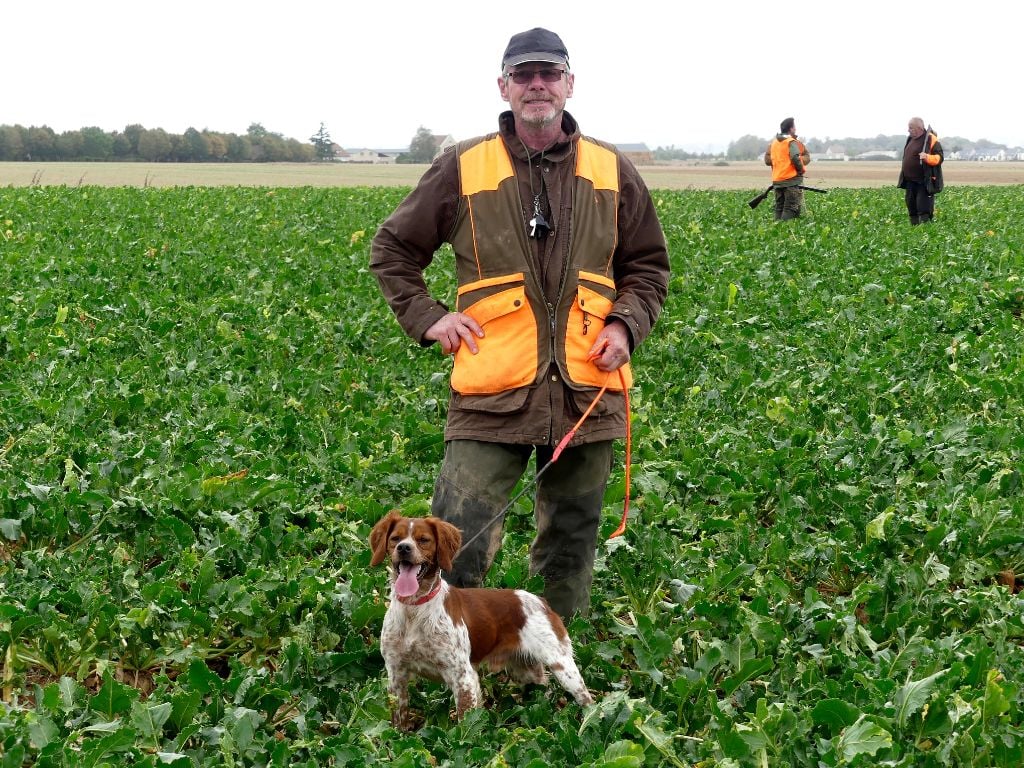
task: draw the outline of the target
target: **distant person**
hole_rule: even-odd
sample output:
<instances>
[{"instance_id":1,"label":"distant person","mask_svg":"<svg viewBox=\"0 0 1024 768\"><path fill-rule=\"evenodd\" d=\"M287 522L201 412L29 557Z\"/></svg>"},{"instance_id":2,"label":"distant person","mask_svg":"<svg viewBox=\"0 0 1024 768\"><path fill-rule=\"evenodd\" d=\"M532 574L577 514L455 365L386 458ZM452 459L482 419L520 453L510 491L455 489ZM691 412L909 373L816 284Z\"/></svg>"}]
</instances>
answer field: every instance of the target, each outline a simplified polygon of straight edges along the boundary
<instances>
[{"instance_id":1,"label":"distant person","mask_svg":"<svg viewBox=\"0 0 1024 768\"><path fill-rule=\"evenodd\" d=\"M512 36L502 58L496 87L510 109L499 115L497 132L464 141L437 157L414 189L380 227L371 246L370 267L403 330L424 348L437 341L444 355L454 355L443 461L432 498L432 513L462 529L464 547L445 578L456 587L479 587L501 544L504 515L514 489L535 454L538 477L535 497L536 536L530 549L530 572L544 577L544 597L561 617L588 612L601 510L612 465L614 440L625 436L627 416L619 369L628 387L630 356L649 334L666 298L669 275L667 246L652 197L637 170L613 145L585 136L564 106L575 88L567 50L557 33L538 27ZM430 295L423 273L445 242L453 252L442 257L458 284L454 309ZM552 454L607 382L608 390L555 463Z\"/></svg>"},{"instance_id":2,"label":"distant person","mask_svg":"<svg viewBox=\"0 0 1024 768\"><path fill-rule=\"evenodd\" d=\"M897 186L905 190L905 201L911 224L915 225L932 221L934 213L934 196L943 189L942 165L944 158L943 150L935 133L926 130L924 121L919 117L912 117L908 123L908 137L905 144L902 164Z\"/></svg>"},{"instance_id":3,"label":"distant person","mask_svg":"<svg viewBox=\"0 0 1024 768\"><path fill-rule=\"evenodd\" d=\"M772 168L772 180L775 195L774 204L774 217L776 221L792 219L800 216L803 204L803 185L806 166L810 161L810 157L803 143L798 140L794 117L787 117L780 123L780 131L765 152L764 163Z\"/></svg>"}]
</instances>

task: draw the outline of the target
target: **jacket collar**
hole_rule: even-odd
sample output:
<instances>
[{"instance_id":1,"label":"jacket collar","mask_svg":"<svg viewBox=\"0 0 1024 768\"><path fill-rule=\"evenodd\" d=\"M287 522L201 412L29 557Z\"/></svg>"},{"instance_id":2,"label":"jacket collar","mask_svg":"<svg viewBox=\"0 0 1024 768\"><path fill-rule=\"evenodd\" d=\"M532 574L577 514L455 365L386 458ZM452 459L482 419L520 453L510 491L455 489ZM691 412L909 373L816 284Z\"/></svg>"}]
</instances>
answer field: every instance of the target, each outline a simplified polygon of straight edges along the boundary
<instances>
[{"instance_id":1,"label":"jacket collar","mask_svg":"<svg viewBox=\"0 0 1024 768\"><path fill-rule=\"evenodd\" d=\"M552 147L544 151L544 157L554 162L558 162L570 156L574 144L580 137L579 125L569 112L563 110L562 117L562 131L567 137L566 141L557 143ZM499 114L499 131L510 153L516 158L524 161L528 160L529 151L516 135L515 130L514 116L512 110L508 110Z\"/></svg>"}]
</instances>

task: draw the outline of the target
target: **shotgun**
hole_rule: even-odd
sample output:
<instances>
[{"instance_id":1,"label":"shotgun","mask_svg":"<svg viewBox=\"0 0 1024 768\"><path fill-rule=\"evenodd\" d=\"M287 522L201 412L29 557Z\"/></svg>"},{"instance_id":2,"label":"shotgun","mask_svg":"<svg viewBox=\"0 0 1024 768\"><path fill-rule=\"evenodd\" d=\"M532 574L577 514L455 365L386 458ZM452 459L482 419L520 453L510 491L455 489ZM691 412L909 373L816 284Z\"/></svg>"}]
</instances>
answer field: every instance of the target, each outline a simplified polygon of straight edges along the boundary
<instances>
[{"instance_id":1,"label":"shotgun","mask_svg":"<svg viewBox=\"0 0 1024 768\"><path fill-rule=\"evenodd\" d=\"M750 208L754 209L760 205L765 200L769 194L775 187L774 185L770 185L766 190L748 202ZM819 193L823 194L827 194L828 190L804 185L796 185L796 187L800 189Z\"/></svg>"},{"instance_id":2,"label":"shotgun","mask_svg":"<svg viewBox=\"0 0 1024 768\"><path fill-rule=\"evenodd\" d=\"M930 154L929 143L929 136L933 134L933 130L929 123L925 129L924 140L922 147L922 151L925 153ZM926 167L927 163L924 159L920 159L919 161L922 167Z\"/></svg>"}]
</instances>

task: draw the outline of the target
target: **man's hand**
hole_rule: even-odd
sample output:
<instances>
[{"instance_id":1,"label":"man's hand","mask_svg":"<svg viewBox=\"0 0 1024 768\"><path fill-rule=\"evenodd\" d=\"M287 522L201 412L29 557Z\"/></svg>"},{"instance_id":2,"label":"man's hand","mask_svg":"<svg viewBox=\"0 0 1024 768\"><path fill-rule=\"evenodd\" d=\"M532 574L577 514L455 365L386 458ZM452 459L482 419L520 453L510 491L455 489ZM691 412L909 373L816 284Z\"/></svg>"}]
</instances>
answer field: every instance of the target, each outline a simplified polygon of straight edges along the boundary
<instances>
[{"instance_id":1,"label":"man's hand","mask_svg":"<svg viewBox=\"0 0 1024 768\"><path fill-rule=\"evenodd\" d=\"M618 320L612 320L602 329L590 351L591 358L598 369L607 372L613 372L630 361L629 333L624 323Z\"/></svg>"},{"instance_id":2,"label":"man's hand","mask_svg":"<svg viewBox=\"0 0 1024 768\"><path fill-rule=\"evenodd\" d=\"M459 312L451 312L443 317L427 329L424 335L425 340L437 341L445 355L454 354L460 347L462 343L466 343L471 353L477 354L478 348L474 336L484 338L483 328L472 317Z\"/></svg>"}]
</instances>

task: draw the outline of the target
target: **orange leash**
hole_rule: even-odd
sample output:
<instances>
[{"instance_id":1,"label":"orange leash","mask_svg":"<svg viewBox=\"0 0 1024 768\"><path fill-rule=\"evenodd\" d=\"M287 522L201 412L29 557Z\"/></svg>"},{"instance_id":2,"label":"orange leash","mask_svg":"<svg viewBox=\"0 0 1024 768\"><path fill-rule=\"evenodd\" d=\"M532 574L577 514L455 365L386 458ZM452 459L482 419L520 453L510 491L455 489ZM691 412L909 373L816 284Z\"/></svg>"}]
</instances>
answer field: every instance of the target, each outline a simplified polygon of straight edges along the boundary
<instances>
[{"instance_id":1,"label":"orange leash","mask_svg":"<svg viewBox=\"0 0 1024 768\"><path fill-rule=\"evenodd\" d=\"M629 393L625 383L624 375L620 367L618 371L625 399L626 417L626 449L624 479L625 483L623 513L618 527L609 537L609 541L625 533L629 509L631 480L631 411Z\"/></svg>"},{"instance_id":2,"label":"orange leash","mask_svg":"<svg viewBox=\"0 0 1024 768\"><path fill-rule=\"evenodd\" d=\"M626 386L624 374L621 367L617 370L625 399L626 415L626 445L624 502L622 517L618 527L609 537L609 541L625 533L628 516L630 498L631 460L631 409L628 389ZM555 462L583 423L589 416L607 389L607 379L605 384L600 390L590 405L573 427L563 438L556 447L553 453L551 462ZM589 355L588 360L592 360L601 354L603 347ZM608 377L612 376L610 371Z\"/></svg>"}]
</instances>

